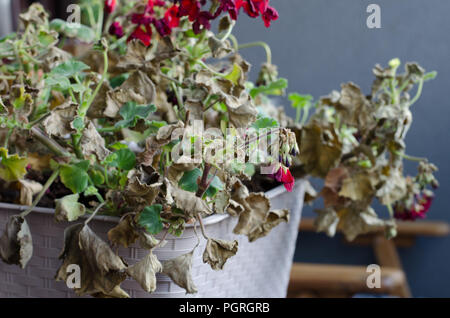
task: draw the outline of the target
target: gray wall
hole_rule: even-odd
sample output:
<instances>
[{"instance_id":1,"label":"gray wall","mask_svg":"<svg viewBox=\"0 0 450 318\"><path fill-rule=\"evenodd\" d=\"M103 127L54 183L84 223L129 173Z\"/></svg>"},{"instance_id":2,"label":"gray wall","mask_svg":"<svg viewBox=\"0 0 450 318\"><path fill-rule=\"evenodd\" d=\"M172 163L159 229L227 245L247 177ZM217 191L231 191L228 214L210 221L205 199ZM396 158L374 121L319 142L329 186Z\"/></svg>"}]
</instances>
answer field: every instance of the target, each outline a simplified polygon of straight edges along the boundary
<instances>
[{"instance_id":1,"label":"gray wall","mask_svg":"<svg viewBox=\"0 0 450 318\"><path fill-rule=\"evenodd\" d=\"M289 79L291 92L309 93L317 97L327 94L333 89L338 89L341 82L353 81L361 86L365 92L369 93L372 77L371 69L377 62L385 65L392 57L398 57L403 61L417 61L428 70L437 70L439 74L436 80L426 84L422 98L413 108L415 121L407 139L407 154L425 156L440 167L438 176L442 186L436 191L437 196L428 219L450 221L450 197L449 134L450 104L449 100L450 82L450 0L440 0L273 0L272 4L279 10L280 18L269 30L265 29L261 21L254 21L242 15L235 32L241 43L262 39L272 46L275 64L279 65L280 75ZM420 297L450 297L450 238L440 239L421 238L413 248L399 251L414 295ZM371 249L349 247L340 243L340 239L329 239L321 235L300 233L296 255L296 261L350 264L369 264L375 262ZM382 12L382 29L367 29L366 24L366 7L372 3L380 4ZM264 61L263 49L254 48L243 51L244 56L256 65ZM415 175L415 165L408 165L408 171ZM313 215L309 207L304 214Z\"/></svg>"}]
</instances>

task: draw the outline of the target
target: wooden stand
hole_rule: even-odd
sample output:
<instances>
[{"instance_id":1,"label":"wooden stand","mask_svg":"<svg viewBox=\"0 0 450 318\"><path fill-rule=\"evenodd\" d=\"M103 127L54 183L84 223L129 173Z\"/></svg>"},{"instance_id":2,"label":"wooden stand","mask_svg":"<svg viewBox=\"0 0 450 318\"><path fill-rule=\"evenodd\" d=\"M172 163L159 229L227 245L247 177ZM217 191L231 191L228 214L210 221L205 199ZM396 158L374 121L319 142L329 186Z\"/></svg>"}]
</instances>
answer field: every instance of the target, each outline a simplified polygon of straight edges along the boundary
<instances>
[{"instance_id":1,"label":"wooden stand","mask_svg":"<svg viewBox=\"0 0 450 318\"><path fill-rule=\"evenodd\" d=\"M357 293L388 295L400 297L412 297L409 287L396 247L412 247L417 236L443 237L450 234L450 226L444 222L421 221L423 222L398 222L398 236L392 240L387 240L381 232L364 235L351 242L345 242L351 245L367 245L373 248L378 264L381 268L381 288L368 289L366 281L369 274L364 266L353 266L295 263L293 265L288 293L288 297L351 297ZM312 219L304 219L301 223L299 231L316 232Z\"/></svg>"}]
</instances>

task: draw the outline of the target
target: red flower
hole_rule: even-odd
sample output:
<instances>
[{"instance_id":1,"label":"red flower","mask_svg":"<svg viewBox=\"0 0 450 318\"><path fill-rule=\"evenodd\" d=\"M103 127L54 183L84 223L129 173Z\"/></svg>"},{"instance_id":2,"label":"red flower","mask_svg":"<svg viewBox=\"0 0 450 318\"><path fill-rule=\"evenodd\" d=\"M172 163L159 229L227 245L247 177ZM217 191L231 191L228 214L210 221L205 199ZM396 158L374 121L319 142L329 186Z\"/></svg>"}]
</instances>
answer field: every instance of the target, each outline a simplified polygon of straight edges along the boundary
<instances>
[{"instance_id":1,"label":"red flower","mask_svg":"<svg viewBox=\"0 0 450 318\"><path fill-rule=\"evenodd\" d=\"M172 28L178 27L180 22L179 11L179 7L175 5L174 5L168 9L165 14L164 17L169 27Z\"/></svg>"},{"instance_id":2,"label":"red flower","mask_svg":"<svg viewBox=\"0 0 450 318\"><path fill-rule=\"evenodd\" d=\"M105 0L104 6L106 11L109 13L111 13L115 11L117 4L117 0Z\"/></svg>"},{"instance_id":3,"label":"red flower","mask_svg":"<svg viewBox=\"0 0 450 318\"><path fill-rule=\"evenodd\" d=\"M417 219L424 219L427 213L431 207L433 199L434 199L433 195L429 194L423 194L421 195L416 195L411 206L407 207L402 203L397 203L394 207L394 217L398 219L409 221L414 221Z\"/></svg>"},{"instance_id":4,"label":"red flower","mask_svg":"<svg viewBox=\"0 0 450 318\"><path fill-rule=\"evenodd\" d=\"M112 35L117 36L115 37L119 38L123 37L124 33L123 27L121 26L120 22L116 22L118 21L112 23L109 29L109 33Z\"/></svg>"},{"instance_id":5,"label":"red flower","mask_svg":"<svg viewBox=\"0 0 450 318\"><path fill-rule=\"evenodd\" d=\"M149 46L151 42L152 34L152 30L150 25L144 27L140 25L138 26L137 26L133 33L130 36L128 40L137 39L139 39L144 45ZM145 27L145 31L144 29Z\"/></svg>"},{"instance_id":6,"label":"red flower","mask_svg":"<svg viewBox=\"0 0 450 318\"><path fill-rule=\"evenodd\" d=\"M295 180L291 174L289 169L281 166L278 170L272 177L273 178L279 182L282 182L288 192L292 192L295 184Z\"/></svg>"}]
</instances>

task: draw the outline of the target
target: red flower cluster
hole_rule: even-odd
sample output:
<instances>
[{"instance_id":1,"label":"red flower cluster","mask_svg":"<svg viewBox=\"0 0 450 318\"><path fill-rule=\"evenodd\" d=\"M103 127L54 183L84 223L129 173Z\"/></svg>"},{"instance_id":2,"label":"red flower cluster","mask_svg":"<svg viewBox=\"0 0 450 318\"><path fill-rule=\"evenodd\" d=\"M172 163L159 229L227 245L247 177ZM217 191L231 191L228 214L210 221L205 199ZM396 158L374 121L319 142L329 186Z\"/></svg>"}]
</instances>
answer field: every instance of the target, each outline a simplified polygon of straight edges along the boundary
<instances>
[{"instance_id":1,"label":"red flower cluster","mask_svg":"<svg viewBox=\"0 0 450 318\"><path fill-rule=\"evenodd\" d=\"M193 24L193 30L197 35L204 30L211 28L211 21L220 16L223 12L227 12L232 19L236 20L241 9L253 18L261 16L266 26L269 27L272 21L278 19L278 14L276 10L268 4L270 0L219 0L219 5L214 14L204 8L208 2L207 0L174 0L175 3L165 0L148 0L144 13L136 13L132 15L131 22L137 26L128 39L138 39L148 46L151 43L153 25L161 36L166 36L171 34L172 29L180 25L180 17L187 17ZM123 32L119 23L114 23L109 30L112 35L120 37ZM114 11L117 4L116 0L105 0L105 9L110 13ZM166 7L168 3L172 4L167 9L162 17L158 18L155 13L154 7Z\"/></svg>"},{"instance_id":2,"label":"red flower cluster","mask_svg":"<svg viewBox=\"0 0 450 318\"><path fill-rule=\"evenodd\" d=\"M206 4L207 0L179 0L180 4L180 16L188 16L190 21L193 22L193 29L196 34L200 33L203 28L210 29L211 25L211 20L213 20L219 16L224 12L228 12L230 16L233 20L237 20L240 10L243 9L250 17L255 18L261 15L266 27L270 26L271 22L278 19L278 12L273 7L269 6L269 0L220 0L220 5L214 14L201 8Z\"/></svg>"},{"instance_id":3,"label":"red flower cluster","mask_svg":"<svg viewBox=\"0 0 450 318\"><path fill-rule=\"evenodd\" d=\"M433 199L433 195L424 193L420 195L415 195L414 200L411 206L407 207L402 203L397 203L394 207L394 212L395 210L394 217L397 219L409 221L413 221L417 219L424 219L431 206Z\"/></svg>"},{"instance_id":4,"label":"red flower cluster","mask_svg":"<svg viewBox=\"0 0 450 318\"><path fill-rule=\"evenodd\" d=\"M289 169L282 166L281 166L275 174L271 175L272 178L279 182L283 182L284 186L288 192L292 192L295 184L295 180L292 175Z\"/></svg>"},{"instance_id":5,"label":"red flower cluster","mask_svg":"<svg viewBox=\"0 0 450 318\"><path fill-rule=\"evenodd\" d=\"M162 18L157 18L154 9L155 6L164 7L167 1L159 0L149 0L145 8L144 13L140 14L136 13L132 15L132 23L137 25L135 29L128 39L138 39L143 42L147 46L149 46L152 38L152 24L161 36L166 36L171 34L172 28L177 27L179 24L180 20L178 12L179 7L177 5L173 5L167 10Z\"/></svg>"}]
</instances>

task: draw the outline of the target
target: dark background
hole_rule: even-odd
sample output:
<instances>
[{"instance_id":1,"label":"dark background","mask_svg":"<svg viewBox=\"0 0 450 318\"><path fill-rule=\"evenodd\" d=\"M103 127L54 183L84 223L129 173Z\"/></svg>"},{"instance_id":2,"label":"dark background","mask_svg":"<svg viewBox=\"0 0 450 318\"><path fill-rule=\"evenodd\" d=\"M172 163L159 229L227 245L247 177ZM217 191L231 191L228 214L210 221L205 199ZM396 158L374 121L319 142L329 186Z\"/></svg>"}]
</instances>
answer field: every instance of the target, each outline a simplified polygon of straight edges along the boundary
<instances>
[{"instance_id":1,"label":"dark background","mask_svg":"<svg viewBox=\"0 0 450 318\"><path fill-rule=\"evenodd\" d=\"M414 122L407 139L407 154L426 157L439 166L440 170L437 176L441 183L435 202L429 214L429 219L450 221L450 214L447 208L450 204L449 162L449 131L450 107L448 99L450 76L450 43L449 39L450 23L450 0L272 0L271 4L279 10L280 18L270 29L266 29L261 20L255 21L242 15L234 32L240 43L262 40L271 45L273 52L273 62L279 66L280 76L288 78L290 83L289 92L309 93L317 98L339 88L342 82L352 81L358 84L368 95L373 78L371 70L376 63L386 65L391 58L397 57L404 61L417 61L429 71L437 70L439 74L436 80L426 83L422 97L417 104L413 106ZM415 247L399 250L413 294L417 297L450 297L450 238L436 239L419 238ZM339 236L331 240L322 234L300 233L295 260L303 262L367 265L376 262L371 248L343 245ZM366 7L373 2L381 6L382 29L368 29L366 25ZM241 53L257 67L266 59L262 48L251 48ZM63 13L67 4L76 1L56 0L45 0L47 7ZM415 164L407 164L407 172L415 174ZM304 216L313 216L312 207L305 207ZM25 4L26 0L13 0L15 7L21 2ZM289 113L293 115L292 111L287 107Z\"/></svg>"},{"instance_id":2,"label":"dark background","mask_svg":"<svg viewBox=\"0 0 450 318\"><path fill-rule=\"evenodd\" d=\"M414 122L407 138L407 153L416 156L427 157L441 168L437 175L442 185L436 192L436 199L429 214L428 219L450 221L450 204L449 133L450 105L449 101L450 75L450 1L443 0L272 0L271 4L278 9L281 18L266 30L261 22L242 17L235 31L240 43L262 40L270 44L273 51L273 63L279 66L280 75L289 79L289 92L309 93L317 98L339 88L341 82L354 81L369 95L373 78L371 70L377 62L385 66L392 57L399 57L403 62L417 61L429 71L438 70L438 76L434 81L426 83L422 97L413 107ZM450 297L450 238L419 238L415 247L399 250L414 297ZM349 246L341 243L341 237L331 239L322 234L299 233L295 260L303 262L367 265L376 262L371 248ZM381 5L382 29L367 29L367 6L372 3ZM256 67L265 60L264 50L256 47L242 52ZM407 171L415 176L416 164L407 164ZM304 216L313 216L312 208L305 207Z\"/></svg>"}]
</instances>

